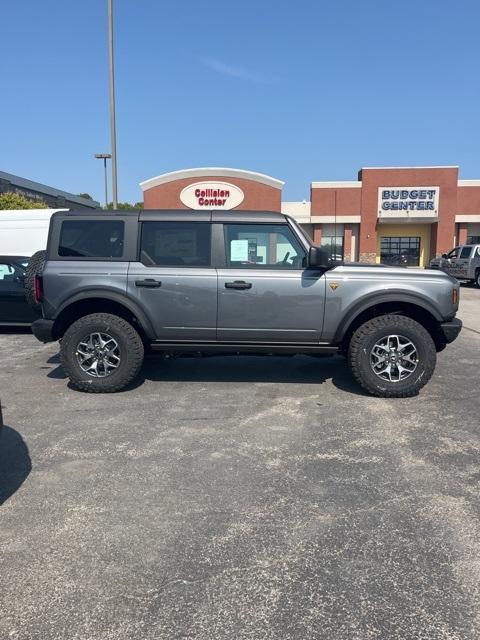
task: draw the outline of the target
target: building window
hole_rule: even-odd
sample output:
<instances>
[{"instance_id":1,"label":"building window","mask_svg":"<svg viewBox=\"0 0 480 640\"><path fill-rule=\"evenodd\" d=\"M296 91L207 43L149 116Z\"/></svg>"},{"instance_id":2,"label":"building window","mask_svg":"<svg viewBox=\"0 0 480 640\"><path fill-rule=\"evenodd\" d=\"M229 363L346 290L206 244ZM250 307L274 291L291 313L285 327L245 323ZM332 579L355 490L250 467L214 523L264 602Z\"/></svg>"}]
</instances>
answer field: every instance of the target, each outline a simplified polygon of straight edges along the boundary
<instances>
[{"instance_id":1,"label":"building window","mask_svg":"<svg viewBox=\"0 0 480 640\"><path fill-rule=\"evenodd\" d=\"M480 235L472 235L467 237L467 244L480 244Z\"/></svg>"},{"instance_id":2,"label":"building window","mask_svg":"<svg viewBox=\"0 0 480 640\"><path fill-rule=\"evenodd\" d=\"M390 265L407 266L419 266L420 254L420 237L381 237L381 263Z\"/></svg>"},{"instance_id":3,"label":"building window","mask_svg":"<svg viewBox=\"0 0 480 640\"><path fill-rule=\"evenodd\" d=\"M343 236L323 236L322 234L320 246L327 250L331 259L336 260L344 260L344 240Z\"/></svg>"}]
</instances>

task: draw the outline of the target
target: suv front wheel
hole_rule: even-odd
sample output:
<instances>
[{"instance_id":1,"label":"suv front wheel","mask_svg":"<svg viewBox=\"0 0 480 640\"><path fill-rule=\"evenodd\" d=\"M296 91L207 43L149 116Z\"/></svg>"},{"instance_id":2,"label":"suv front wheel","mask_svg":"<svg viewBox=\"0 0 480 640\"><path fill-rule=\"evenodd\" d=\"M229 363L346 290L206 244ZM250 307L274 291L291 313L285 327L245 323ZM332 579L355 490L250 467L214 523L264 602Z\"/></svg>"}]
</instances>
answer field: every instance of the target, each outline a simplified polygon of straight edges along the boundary
<instances>
[{"instance_id":1,"label":"suv front wheel","mask_svg":"<svg viewBox=\"0 0 480 640\"><path fill-rule=\"evenodd\" d=\"M351 339L348 352L348 360L352 373L361 386L373 395L381 397L407 397L415 395L429 380L434 372L436 361L436 348L431 336L423 326L409 317L398 315L385 315L368 320L356 330Z\"/></svg>"},{"instance_id":2,"label":"suv front wheel","mask_svg":"<svg viewBox=\"0 0 480 640\"><path fill-rule=\"evenodd\" d=\"M74 388L91 393L106 393L119 391L130 383L140 371L144 356L144 347L141 337L132 325L121 317L105 313L98 313L82 317L69 327L61 341L60 354L62 365Z\"/></svg>"}]
</instances>

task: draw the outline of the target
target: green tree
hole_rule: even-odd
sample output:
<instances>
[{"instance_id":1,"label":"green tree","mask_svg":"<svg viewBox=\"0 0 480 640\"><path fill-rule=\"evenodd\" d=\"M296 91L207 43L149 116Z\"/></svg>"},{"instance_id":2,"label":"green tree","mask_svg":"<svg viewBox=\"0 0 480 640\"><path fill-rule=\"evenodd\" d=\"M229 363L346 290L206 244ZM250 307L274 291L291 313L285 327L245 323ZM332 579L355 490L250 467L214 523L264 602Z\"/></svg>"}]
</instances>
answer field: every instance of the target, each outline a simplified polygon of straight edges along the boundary
<instances>
[{"instance_id":1,"label":"green tree","mask_svg":"<svg viewBox=\"0 0 480 640\"><path fill-rule=\"evenodd\" d=\"M0 210L30 209L43 209L48 208L48 204L40 200L33 200L14 192L7 192L3 193L0 193Z\"/></svg>"},{"instance_id":2,"label":"green tree","mask_svg":"<svg viewBox=\"0 0 480 640\"><path fill-rule=\"evenodd\" d=\"M78 196L86 199L93 200L93 198L90 194L85 192L86 193L82 193L78 194Z\"/></svg>"},{"instance_id":3,"label":"green tree","mask_svg":"<svg viewBox=\"0 0 480 640\"><path fill-rule=\"evenodd\" d=\"M124 202L118 202L117 210L138 210L143 209L143 202L137 202L133 204L132 203ZM113 204L114 203L110 202L107 207L108 210L113 210Z\"/></svg>"}]
</instances>

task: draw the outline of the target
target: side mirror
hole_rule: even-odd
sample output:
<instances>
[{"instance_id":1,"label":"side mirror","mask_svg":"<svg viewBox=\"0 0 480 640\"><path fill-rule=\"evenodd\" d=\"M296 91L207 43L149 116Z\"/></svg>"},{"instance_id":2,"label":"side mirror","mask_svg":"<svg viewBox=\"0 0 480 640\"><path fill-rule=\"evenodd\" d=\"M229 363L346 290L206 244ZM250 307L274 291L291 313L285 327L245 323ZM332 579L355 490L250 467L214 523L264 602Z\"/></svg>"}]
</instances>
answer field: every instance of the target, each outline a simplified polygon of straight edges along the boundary
<instances>
[{"instance_id":1,"label":"side mirror","mask_svg":"<svg viewBox=\"0 0 480 640\"><path fill-rule=\"evenodd\" d=\"M327 269L331 267L331 263L328 252L320 247L313 246L309 248L308 261L308 266Z\"/></svg>"},{"instance_id":2,"label":"side mirror","mask_svg":"<svg viewBox=\"0 0 480 640\"><path fill-rule=\"evenodd\" d=\"M447 254L445 253L443 253L441 257L444 259L448 258L447 257Z\"/></svg>"}]
</instances>

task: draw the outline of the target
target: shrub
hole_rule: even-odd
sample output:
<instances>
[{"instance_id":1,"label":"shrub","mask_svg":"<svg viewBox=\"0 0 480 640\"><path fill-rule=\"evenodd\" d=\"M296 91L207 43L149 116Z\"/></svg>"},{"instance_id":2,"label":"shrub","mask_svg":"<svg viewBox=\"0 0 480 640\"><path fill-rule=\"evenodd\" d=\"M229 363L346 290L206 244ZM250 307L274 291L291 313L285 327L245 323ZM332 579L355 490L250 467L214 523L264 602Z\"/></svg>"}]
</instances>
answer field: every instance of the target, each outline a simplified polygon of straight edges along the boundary
<instances>
[{"instance_id":1,"label":"shrub","mask_svg":"<svg viewBox=\"0 0 480 640\"><path fill-rule=\"evenodd\" d=\"M13 192L7 192L3 193L0 193L0 210L29 209L44 209L49 207L45 201L28 199L28 198L20 194Z\"/></svg>"}]
</instances>

